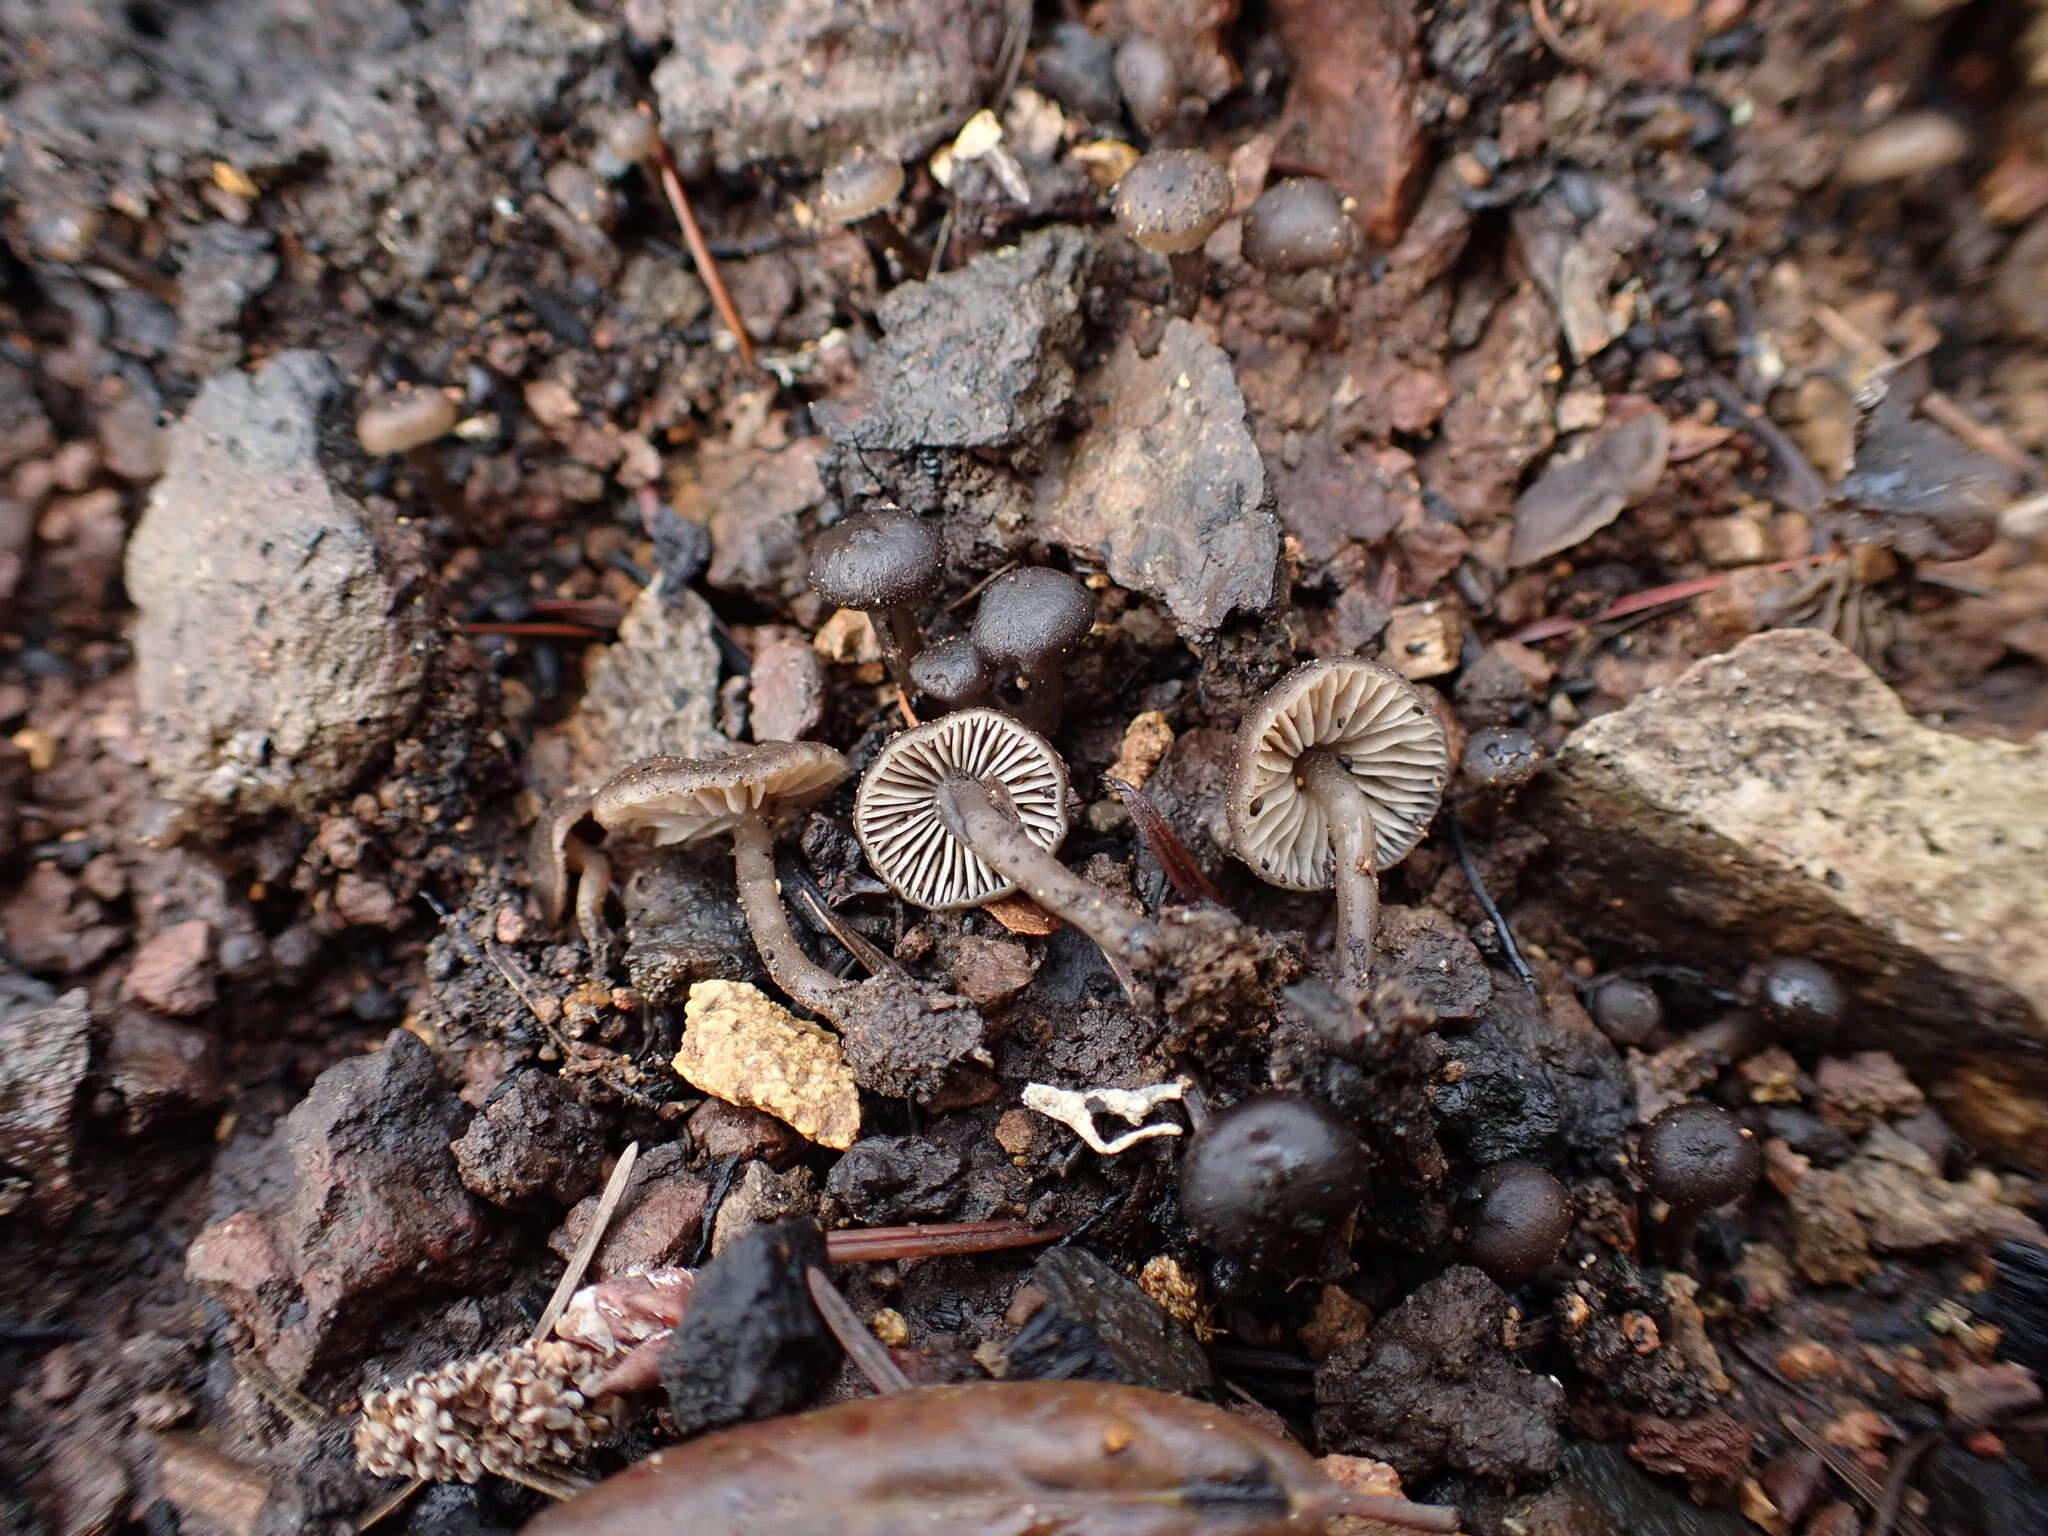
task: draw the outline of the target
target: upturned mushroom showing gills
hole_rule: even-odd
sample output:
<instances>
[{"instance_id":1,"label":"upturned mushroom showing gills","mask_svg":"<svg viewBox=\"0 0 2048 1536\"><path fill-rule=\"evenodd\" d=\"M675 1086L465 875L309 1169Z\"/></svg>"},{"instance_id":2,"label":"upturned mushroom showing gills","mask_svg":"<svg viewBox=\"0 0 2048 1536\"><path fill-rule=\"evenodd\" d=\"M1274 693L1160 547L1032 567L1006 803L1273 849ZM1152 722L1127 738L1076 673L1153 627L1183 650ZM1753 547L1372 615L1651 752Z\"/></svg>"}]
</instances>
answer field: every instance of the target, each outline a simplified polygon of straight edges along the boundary
<instances>
[{"instance_id":1,"label":"upturned mushroom showing gills","mask_svg":"<svg viewBox=\"0 0 2048 1536\"><path fill-rule=\"evenodd\" d=\"M894 737L878 754L862 781L855 806L854 827L874 871L906 900L932 910L977 906L1019 890L1098 944L1136 1006L1162 1008L1192 1032L1227 1023L1230 1012L1265 996L1283 951L1218 908L1178 908L1154 918L1125 897L1079 876L1053 856L1067 830L1067 778L1064 764L1045 739L997 709L963 710Z\"/></svg>"},{"instance_id":2,"label":"upturned mushroom showing gills","mask_svg":"<svg viewBox=\"0 0 2048 1536\"><path fill-rule=\"evenodd\" d=\"M853 984L831 974L809 958L792 931L779 895L773 857L773 829L778 815L820 800L849 775L851 767L838 751L818 743L770 742L725 759L699 759L659 756L637 762L613 777L591 798L590 813L603 828L643 834L657 846L688 844L729 833L732 839L739 901L765 968L778 986L799 1005L829 1018L836 1018Z\"/></svg>"},{"instance_id":3,"label":"upturned mushroom showing gills","mask_svg":"<svg viewBox=\"0 0 2048 1536\"><path fill-rule=\"evenodd\" d=\"M890 507L853 514L820 534L812 547L809 582L818 595L833 606L867 612L874 617L876 637L893 680L907 692L913 687L907 668L921 646L914 607L934 593L943 574L944 551L935 528L914 514Z\"/></svg>"},{"instance_id":4,"label":"upturned mushroom showing gills","mask_svg":"<svg viewBox=\"0 0 2048 1536\"><path fill-rule=\"evenodd\" d=\"M1337 941L1343 979L1357 997L1367 996L1374 961L1380 873L1407 856L1424 835L1440 804L1449 769L1448 745L1441 723L1415 687L1388 667L1354 658L1307 663L1284 678L1260 701L1241 727L1228 794L1229 825L1235 853L1270 884L1296 890L1337 889Z\"/></svg>"}]
</instances>

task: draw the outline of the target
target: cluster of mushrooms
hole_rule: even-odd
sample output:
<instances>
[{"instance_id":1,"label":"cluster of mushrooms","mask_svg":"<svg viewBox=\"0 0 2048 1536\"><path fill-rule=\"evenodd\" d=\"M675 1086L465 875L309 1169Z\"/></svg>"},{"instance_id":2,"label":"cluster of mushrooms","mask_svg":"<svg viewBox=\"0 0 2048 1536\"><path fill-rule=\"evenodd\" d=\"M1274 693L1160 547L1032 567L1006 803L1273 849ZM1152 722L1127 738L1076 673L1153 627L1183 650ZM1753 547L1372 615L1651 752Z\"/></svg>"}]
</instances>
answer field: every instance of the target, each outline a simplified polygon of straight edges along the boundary
<instances>
[{"instance_id":1,"label":"cluster of mushrooms","mask_svg":"<svg viewBox=\"0 0 2048 1536\"><path fill-rule=\"evenodd\" d=\"M1095 601L1082 581L1053 568L1014 568L986 586L967 632L925 647L915 614L943 577L942 546L928 521L895 508L854 513L823 533L814 545L811 581L827 602L868 612L896 686L929 717L884 743L860 778L852 825L876 875L909 904L935 912L974 908L1020 892L1098 944L1135 1004L1158 1012L1187 1040L1270 1006L1284 951L1277 942L1212 905L1148 912L1128 897L1083 878L1056 857L1069 828L1072 797L1065 761L1043 732L1057 728L1062 702L1061 665L1091 629ZM730 837L740 903L766 971L791 1002L839 1026L856 1072L875 1090L905 1092L969 1057L985 1060L985 1026L971 1005L885 962L866 980L842 979L814 961L797 938L778 892L772 845L780 822L829 795L854 769L834 747L808 742L764 742L717 759L654 757L631 764L593 792L560 798L541 819L534 839L534 888L548 920L559 923L573 903L582 930L599 945L609 866L587 825L672 847ZM1449 773L1447 738L1436 714L1412 684L1380 664L1346 657L1301 665L1266 695L1241 728L1227 814L1236 853L1267 882L1292 890L1336 889L1336 985L1363 1010L1372 980L1379 873L1406 857L1429 828Z\"/></svg>"}]
</instances>

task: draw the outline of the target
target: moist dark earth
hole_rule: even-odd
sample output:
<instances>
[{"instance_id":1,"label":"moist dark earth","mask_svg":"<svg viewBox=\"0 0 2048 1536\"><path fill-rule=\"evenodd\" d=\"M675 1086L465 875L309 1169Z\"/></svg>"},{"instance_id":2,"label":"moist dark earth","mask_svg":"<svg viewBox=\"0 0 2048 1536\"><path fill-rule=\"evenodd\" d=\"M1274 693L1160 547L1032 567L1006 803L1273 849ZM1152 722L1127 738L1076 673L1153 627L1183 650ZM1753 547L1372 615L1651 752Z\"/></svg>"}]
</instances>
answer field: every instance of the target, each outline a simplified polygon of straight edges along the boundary
<instances>
[{"instance_id":1,"label":"moist dark earth","mask_svg":"<svg viewBox=\"0 0 2048 1536\"><path fill-rule=\"evenodd\" d=\"M854 1315L912 1383L1064 1377L1208 1396L1376 1487L1458 1506L1468 1532L1993 1533L2048 1528L2048 1248L2048 745L2048 10L1987 0L1472 1L814 0L190 5L0 0L0 1529L40 1534L500 1531L678 1434L871 1393L803 1296L800 1256L864 1227L1005 1221L1033 1246L829 1266ZM865 615L825 605L807 580L811 541L843 518L890 508L938 532L944 574L914 616L925 645L968 633L985 583L1020 566L1071 573L1094 601L1093 629L1056 667L1074 818L1059 859L1171 935L1169 973L1128 988L1092 941L1028 901L926 913L878 879L851 827L858 772L931 701L897 693ZM1329 894L1270 887L1232 854L1227 807L1238 724L1297 662L1375 658L1417 685L1456 765L1430 834L1381 880L1376 985L1361 1013L1343 991ZM592 1281L737 1256L615 1434L533 1477L406 1486L358 1465L350 1431L367 1392L525 1339L593 1226ZM609 836L580 913L552 926L531 885L542 810L640 760L801 737L841 749L857 775L777 827L778 895L813 961L890 999L836 1037L775 1006L723 849ZM1180 1168L1204 1118L1277 1090L1360 1143L1335 1219L1285 1187L1246 1226L1315 1240L1238 1246L1182 1219ZM1232 216L1173 266L1118 230L1109 189L1141 152L1198 149L1228 175ZM1680 1102L1718 1106L1761 1164L1732 1203L1650 1189L1638 1139ZM1293 274L1250 265L1242 220L1265 187L1300 176L1342 193L1351 254ZM820 174L857 147L907 168L890 218L933 265L818 216ZM1022 1099L1026 1090L1166 1089L1138 1118L1175 1128L1107 1155ZM1498 1235L1490 1192L1510 1184L1569 1217L1563 1239ZM729 299L693 259L647 144L654 122ZM708 1061L713 1004L765 1035ZM1048 686L1000 680L997 707L1042 716ZM629 1144L639 1158L613 1210L598 1197ZM737 1272L772 1235L781 1269Z\"/></svg>"}]
</instances>

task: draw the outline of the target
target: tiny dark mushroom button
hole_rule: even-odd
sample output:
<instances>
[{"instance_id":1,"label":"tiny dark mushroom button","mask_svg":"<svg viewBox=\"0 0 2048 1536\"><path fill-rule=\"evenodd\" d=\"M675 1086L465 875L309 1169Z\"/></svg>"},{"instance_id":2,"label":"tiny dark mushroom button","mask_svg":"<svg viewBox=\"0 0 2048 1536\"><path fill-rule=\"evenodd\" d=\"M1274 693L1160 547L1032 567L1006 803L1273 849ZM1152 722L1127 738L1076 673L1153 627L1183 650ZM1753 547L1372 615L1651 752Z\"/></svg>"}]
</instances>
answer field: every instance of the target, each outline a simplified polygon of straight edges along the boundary
<instances>
[{"instance_id":1,"label":"tiny dark mushroom button","mask_svg":"<svg viewBox=\"0 0 2048 1536\"><path fill-rule=\"evenodd\" d=\"M1833 972L1820 962L1801 956L1775 958L1758 976L1755 1006L1764 1021L1788 1039L1807 1045L1824 1046L1834 1041L1845 1021L1848 1002L1846 992Z\"/></svg>"},{"instance_id":2,"label":"tiny dark mushroom button","mask_svg":"<svg viewBox=\"0 0 2048 1536\"><path fill-rule=\"evenodd\" d=\"M1188 149L1159 149L1143 155L1117 183L1112 208L1121 231L1142 249L1168 257L1172 278L1172 308L1180 315L1192 314L1208 270L1202 247L1230 212L1233 194L1229 176L1216 161L1199 151Z\"/></svg>"},{"instance_id":3,"label":"tiny dark mushroom button","mask_svg":"<svg viewBox=\"0 0 2048 1536\"><path fill-rule=\"evenodd\" d=\"M1066 573L1046 567L1026 567L1006 573L991 583L981 596L971 630L972 643L988 660L1011 670L1025 701L1020 712L1032 728L1047 732L1057 729L1064 706L1063 663L1092 629L1097 601L1080 580Z\"/></svg>"},{"instance_id":4,"label":"tiny dark mushroom button","mask_svg":"<svg viewBox=\"0 0 2048 1536\"><path fill-rule=\"evenodd\" d=\"M812 548L809 575L811 587L831 605L873 614L877 639L894 681L907 692L911 686L907 668L921 647L914 607L934 593L943 574L944 551L937 531L917 515L889 507L851 515L819 535Z\"/></svg>"},{"instance_id":5,"label":"tiny dark mushroom button","mask_svg":"<svg viewBox=\"0 0 2048 1536\"><path fill-rule=\"evenodd\" d=\"M1595 1023L1617 1046L1639 1047L1645 1045L1663 1025L1663 1005L1654 989L1640 980L1616 976L1603 979L1593 987L1588 997L1589 1011Z\"/></svg>"},{"instance_id":6,"label":"tiny dark mushroom button","mask_svg":"<svg viewBox=\"0 0 2048 1536\"><path fill-rule=\"evenodd\" d=\"M1268 883L1295 891L1336 888L1338 945L1344 982L1362 996L1371 980L1378 911L1378 874L1409 855L1436 815L1449 771L1448 744L1437 716L1413 685L1384 665L1353 659L1317 661L1296 669L1261 699L1240 729L1227 805L1234 852Z\"/></svg>"},{"instance_id":7,"label":"tiny dark mushroom button","mask_svg":"<svg viewBox=\"0 0 2048 1536\"><path fill-rule=\"evenodd\" d=\"M1340 1119L1307 1099L1271 1092L1250 1098L1215 1115L1192 1140L1181 1164L1179 1181L1182 1215L1201 1242L1256 1269L1306 1259L1342 1225L1359 1204L1365 1190L1366 1159L1356 1136Z\"/></svg>"},{"instance_id":8,"label":"tiny dark mushroom button","mask_svg":"<svg viewBox=\"0 0 2048 1536\"><path fill-rule=\"evenodd\" d=\"M1157 135L1171 124L1184 96L1181 73L1168 49L1157 39L1144 33L1133 33L1118 46L1111 70L1133 125L1148 135Z\"/></svg>"},{"instance_id":9,"label":"tiny dark mushroom button","mask_svg":"<svg viewBox=\"0 0 2048 1536\"><path fill-rule=\"evenodd\" d=\"M1640 1138L1639 1155L1645 1182L1651 1193L1671 1208L1659 1238L1665 1263L1679 1266L1688 1261L1701 1216L1743 1198L1754 1186L1762 1171L1762 1152L1754 1136L1738 1124L1727 1111L1703 1102L1686 1102L1667 1107L1646 1125Z\"/></svg>"},{"instance_id":10,"label":"tiny dark mushroom button","mask_svg":"<svg viewBox=\"0 0 2048 1536\"><path fill-rule=\"evenodd\" d=\"M796 938L778 894L772 847L776 817L820 799L848 776L851 767L839 752L820 743L764 743L727 759L648 758L623 770L592 796L591 815L606 830L640 833L658 846L687 844L729 834L733 841L738 897L764 966L784 993L805 1008L829 1018L837 1016L853 986L813 963Z\"/></svg>"},{"instance_id":11,"label":"tiny dark mushroom button","mask_svg":"<svg viewBox=\"0 0 2048 1536\"><path fill-rule=\"evenodd\" d=\"M934 713L946 713L990 704L995 680L995 667L967 635L956 635L932 644L919 652L909 665L908 677L917 694L939 707Z\"/></svg>"},{"instance_id":12,"label":"tiny dark mushroom button","mask_svg":"<svg viewBox=\"0 0 2048 1536\"><path fill-rule=\"evenodd\" d=\"M869 147L854 148L827 169L821 181L815 205L819 218L830 225L853 227L873 236L897 256L908 273L921 276L930 266L930 255L903 233L887 212L904 190L905 174L900 162Z\"/></svg>"},{"instance_id":13,"label":"tiny dark mushroom button","mask_svg":"<svg viewBox=\"0 0 2048 1536\"><path fill-rule=\"evenodd\" d=\"M1502 1285L1519 1284L1532 1278L1559 1255L1574 1219L1571 1194L1557 1178L1531 1162L1512 1160L1489 1167L1478 1180L1478 1203L1467 1237L1467 1250L1473 1263Z\"/></svg>"},{"instance_id":14,"label":"tiny dark mushroom button","mask_svg":"<svg viewBox=\"0 0 2048 1536\"><path fill-rule=\"evenodd\" d=\"M1341 194L1329 183L1317 178L1298 177L1281 180L1264 190L1244 216L1242 252L1246 262L1266 275L1281 275L1343 265L1355 247L1355 233Z\"/></svg>"}]
</instances>

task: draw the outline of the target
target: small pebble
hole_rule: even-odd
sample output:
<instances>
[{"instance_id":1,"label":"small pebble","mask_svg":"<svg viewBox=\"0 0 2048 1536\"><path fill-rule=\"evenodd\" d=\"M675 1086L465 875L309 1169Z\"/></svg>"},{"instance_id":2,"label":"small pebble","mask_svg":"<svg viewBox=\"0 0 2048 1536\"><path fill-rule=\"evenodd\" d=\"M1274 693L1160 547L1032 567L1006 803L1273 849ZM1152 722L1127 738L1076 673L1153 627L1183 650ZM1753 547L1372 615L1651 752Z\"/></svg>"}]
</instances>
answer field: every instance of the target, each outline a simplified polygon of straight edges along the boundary
<instances>
[{"instance_id":1,"label":"small pebble","mask_svg":"<svg viewBox=\"0 0 2048 1536\"><path fill-rule=\"evenodd\" d=\"M357 419L357 436L364 453L376 458L402 453L434 441L448 434L458 421L456 404L437 388L403 386L368 406Z\"/></svg>"},{"instance_id":2,"label":"small pebble","mask_svg":"<svg viewBox=\"0 0 2048 1536\"><path fill-rule=\"evenodd\" d=\"M1968 153L1971 143L1961 127L1949 118L1937 112L1912 112L1896 117L1858 137L1845 153L1838 173L1846 185L1867 186L1914 176L1954 163Z\"/></svg>"}]
</instances>

